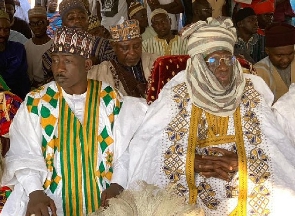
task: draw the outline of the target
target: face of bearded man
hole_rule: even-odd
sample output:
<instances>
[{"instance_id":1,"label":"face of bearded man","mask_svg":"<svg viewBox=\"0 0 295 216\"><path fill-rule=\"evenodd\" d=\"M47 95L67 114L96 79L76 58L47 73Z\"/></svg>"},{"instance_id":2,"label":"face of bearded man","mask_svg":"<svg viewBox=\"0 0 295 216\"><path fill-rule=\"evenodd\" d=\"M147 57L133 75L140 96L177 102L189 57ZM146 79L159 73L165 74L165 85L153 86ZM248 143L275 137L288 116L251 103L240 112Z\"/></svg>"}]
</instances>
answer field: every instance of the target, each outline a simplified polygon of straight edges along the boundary
<instances>
[{"instance_id":1,"label":"face of bearded man","mask_svg":"<svg viewBox=\"0 0 295 216\"><path fill-rule=\"evenodd\" d=\"M4 51L10 34L10 24L9 20L1 18L0 19L0 51Z\"/></svg>"}]
</instances>

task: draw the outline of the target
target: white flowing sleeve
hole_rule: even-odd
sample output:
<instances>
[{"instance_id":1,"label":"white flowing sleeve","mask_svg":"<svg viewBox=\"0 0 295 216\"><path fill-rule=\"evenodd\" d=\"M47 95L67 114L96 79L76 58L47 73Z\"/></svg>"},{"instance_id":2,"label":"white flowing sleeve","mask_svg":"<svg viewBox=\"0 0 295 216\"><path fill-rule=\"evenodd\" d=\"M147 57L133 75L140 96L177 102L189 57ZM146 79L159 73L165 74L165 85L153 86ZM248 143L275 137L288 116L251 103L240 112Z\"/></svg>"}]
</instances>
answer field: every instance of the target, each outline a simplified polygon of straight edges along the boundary
<instances>
[{"instance_id":1,"label":"white flowing sleeve","mask_svg":"<svg viewBox=\"0 0 295 216\"><path fill-rule=\"evenodd\" d=\"M129 143L133 137L135 133L141 124L146 113L148 106L145 100L141 98L137 98L125 96L123 100L123 104L120 111L119 115L114 125L115 150L114 155L114 168L111 183L116 183L120 185L124 188L126 188L127 184L129 157L128 149Z\"/></svg>"},{"instance_id":2,"label":"white flowing sleeve","mask_svg":"<svg viewBox=\"0 0 295 216\"><path fill-rule=\"evenodd\" d=\"M47 174L47 170L44 158L42 154L41 144L42 140L42 134L40 124L39 116L28 112L26 105L26 100L21 105L11 125L9 133L10 135L10 148L5 158L5 162L6 170L3 177L2 182L3 185L15 185L20 183L24 189L27 195L33 191L38 190L43 190L42 186Z\"/></svg>"}]
</instances>

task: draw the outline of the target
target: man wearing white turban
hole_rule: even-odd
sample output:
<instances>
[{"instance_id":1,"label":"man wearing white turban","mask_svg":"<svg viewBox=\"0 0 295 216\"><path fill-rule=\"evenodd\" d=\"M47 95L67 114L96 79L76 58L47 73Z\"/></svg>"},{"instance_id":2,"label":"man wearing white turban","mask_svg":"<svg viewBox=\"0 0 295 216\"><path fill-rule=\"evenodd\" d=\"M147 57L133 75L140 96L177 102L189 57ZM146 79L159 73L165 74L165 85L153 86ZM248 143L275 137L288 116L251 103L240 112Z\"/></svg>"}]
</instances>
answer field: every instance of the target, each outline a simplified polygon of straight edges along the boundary
<instances>
[{"instance_id":1,"label":"man wearing white turban","mask_svg":"<svg viewBox=\"0 0 295 216\"><path fill-rule=\"evenodd\" d=\"M290 141L285 135L281 127L277 125L270 106L273 100L273 95L270 90L260 77L248 74L243 74L241 66L234 58L233 51L236 38L236 32L231 20L227 18L214 19L209 17L206 22L201 20L184 31L183 36L188 38L188 51L191 58L187 61L187 69L178 74L164 86L157 100L150 105L144 120L129 144L128 152L130 156L127 188L131 188L139 179L163 188L169 184L175 184L175 193L185 197L189 203L198 205L205 210L205 215L288 215L292 212L295 201L295 150ZM122 177L122 186L126 182Z\"/></svg>"}]
</instances>

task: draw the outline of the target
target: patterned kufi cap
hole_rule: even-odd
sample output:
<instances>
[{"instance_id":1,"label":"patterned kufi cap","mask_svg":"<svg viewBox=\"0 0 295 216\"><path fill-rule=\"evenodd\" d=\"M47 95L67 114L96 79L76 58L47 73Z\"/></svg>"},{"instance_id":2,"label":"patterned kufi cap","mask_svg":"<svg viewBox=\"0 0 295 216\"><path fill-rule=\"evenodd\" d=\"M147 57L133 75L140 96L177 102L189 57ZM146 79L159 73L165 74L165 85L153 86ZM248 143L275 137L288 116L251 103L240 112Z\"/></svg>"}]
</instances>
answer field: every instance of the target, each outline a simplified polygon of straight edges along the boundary
<instances>
[{"instance_id":1,"label":"patterned kufi cap","mask_svg":"<svg viewBox=\"0 0 295 216\"><path fill-rule=\"evenodd\" d=\"M145 9L141 3L139 2L131 2L131 3L128 10L128 14L130 19L131 19L131 17L139 11L141 10L145 10Z\"/></svg>"},{"instance_id":2,"label":"patterned kufi cap","mask_svg":"<svg viewBox=\"0 0 295 216\"><path fill-rule=\"evenodd\" d=\"M87 11L84 4L81 0L63 0L59 5L59 12L62 19L71 9L79 9L83 10L87 15Z\"/></svg>"},{"instance_id":3,"label":"patterned kufi cap","mask_svg":"<svg viewBox=\"0 0 295 216\"><path fill-rule=\"evenodd\" d=\"M127 20L125 21L121 24L115 25L110 27L110 32L112 37L112 41L116 42L121 41L127 41L136 38L141 38L140 29L138 20L133 19L131 20Z\"/></svg>"},{"instance_id":4,"label":"patterned kufi cap","mask_svg":"<svg viewBox=\"0 0 295 216\"><path fill-rule=\"evenodd\" d=\"M52 53L56 53L59 52L73 54L79 55L84 57L85 58L89 58L93 45L93 36L82 30L74 28L63 27L56 30L53 40L53 43L51 49Z\"/></svg>"},{"instance_id":5,"label":"patterned kufi cap","mask_svg":"<svg viewBox=\"0 0 295 216\"><path fill-rule=\"evenodd\" d=\"M166 14L168 17L168 12L165 10L161 8L157 8L159 9L155 9L155 10L151 12L150 16L150 20L152 20L153 17L158 14Z\"/></svg>"},{"instance_id":6,"label":"patterned kufi cap","mask_svg":"<svg viewBox=\"0 0 295 216\"><path fill-rule=\"evenodd\" d=\"M202 54L205 56L215 51L221 50L225 50L233 53L234 49L234 45L237 39L235 26L234 27L231 19L227 17L223 17L215 18L210 17L205 21L199 21L193 24L183 31L182 36L184 38L188 38L188 53L191 57L197 54Z\"/></svg>"},{"instance_id":7,"label":"patterned kufi cap","mask_svg":"<svg viewBox=\"0 0 295 216\"><path fill-rule=\"evenodd\" d=\"M88 27L88 31L98 27L101 26L101 23L96 15L92 15L88 17L88 21L89 23Z\"/></svg>"},{"instance_id":8,"label":"patterned kufi cap","mask_svg":"<svg viewBox=\"0 0 295 216\"><path fill-rule=\"evenodd\" d=\"M2 10L0 10L0 20L1 18L4 19L8 19L6 20L10 21L8 13Z\"/></svg>"},{"instance_id":9,"label":"patterned kufi cap","mask_svg":"<svg viewBox=\"0 0 295 216\"><path fill-rule=\"evenodd\" d=\"M36 6L28 11L28 16L29 18L34 17L43 17L47 18L47 15L46 8L42 6L36 5Z\"/></svg>"}]
</instances>

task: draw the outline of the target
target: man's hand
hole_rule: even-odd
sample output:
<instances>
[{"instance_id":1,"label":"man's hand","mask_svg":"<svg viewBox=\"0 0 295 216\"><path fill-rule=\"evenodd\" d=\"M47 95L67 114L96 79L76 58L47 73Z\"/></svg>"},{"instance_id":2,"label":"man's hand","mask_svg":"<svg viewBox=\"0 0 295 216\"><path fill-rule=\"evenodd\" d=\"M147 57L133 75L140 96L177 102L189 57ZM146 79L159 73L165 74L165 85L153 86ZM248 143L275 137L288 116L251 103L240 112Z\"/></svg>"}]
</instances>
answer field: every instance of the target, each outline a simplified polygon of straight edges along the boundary
<instances>
[{"instance_id":1,"label":"man's hand","mask_svg":"<svg viewBox=\"0 0 295 216\"><path fill-rule=\"evenodd\" d=\"M118 184L114 183L112 183L109 188L108 188L102 192L101 199L101 206L104 207L108 206L108 200L111 198L118 196L124 189L123 187Z\"/></svg>"},{"instance_id":2,"label":"man's hand","mask_svg":"<svg viewBox=\"0 0 295 216\"><path fill-rule=\"evenodd\" d=\"M226 181L230 181L232 176L231 173L237 172L238 168L238 157L236 153L219 148L213 148L209 151L220 154L218 155L220 156L204 156L196 155L195 160L195 172L200 174L207 178L212 177L218 178L222 179Z\"/></svg>"},{"instance_id":3,"label":"man's hand","mask_svg":"<svg viewBox=\"0 0 295 216\"><path fill-rule=\"evenodd\" d=\"M36 216L50 216L48 209L48 207L50 208L52 213L51 215L53 216L57 216L56 209L56 207L54 201L45 194L44 191L40 190L36 191L34 191L29 194L29 200L27 209L26 214L26 216L31 216L32 214Z\"/></svg>"}]
</instances>

